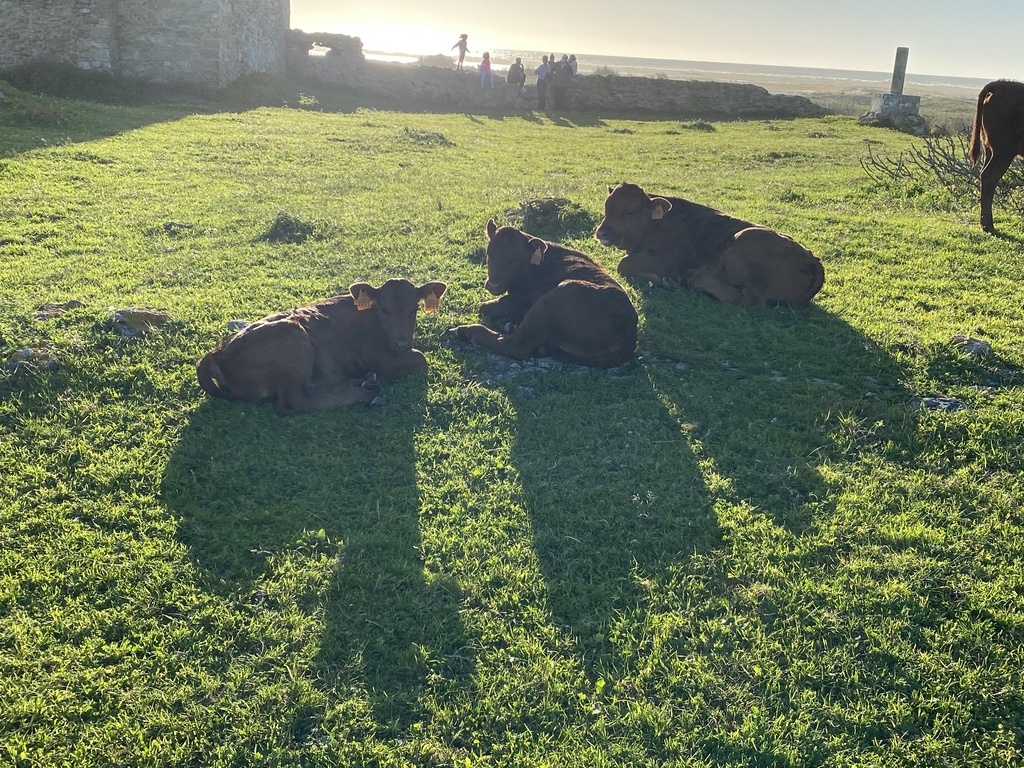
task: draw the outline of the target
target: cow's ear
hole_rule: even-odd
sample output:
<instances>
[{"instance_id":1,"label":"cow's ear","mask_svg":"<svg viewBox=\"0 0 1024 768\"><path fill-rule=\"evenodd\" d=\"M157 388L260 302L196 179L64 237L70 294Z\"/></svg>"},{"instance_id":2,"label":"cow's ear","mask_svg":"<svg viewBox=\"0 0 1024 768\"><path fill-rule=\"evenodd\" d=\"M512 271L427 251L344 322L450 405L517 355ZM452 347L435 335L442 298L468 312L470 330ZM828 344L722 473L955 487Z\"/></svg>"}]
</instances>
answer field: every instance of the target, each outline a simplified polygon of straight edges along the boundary
<instances>
[{"instance_id":1,"label":"cow's ear","mask_svg":"<svg viewBox=\"0 0 1024 768\"><path fill-rule=\"evenodd\" d=\"M418 295L423 305L424 310L428 312L438 311L440 304L440 300L448 287L444 282L434 281L423 285L418 288Z\"/></svg>"},{"instance_id":2,"label":"cow's ear","mask_svg":"<svg viewBox=\"0 0 1024 768\"><path fill-rule=\"evenodd\" d=\"M547 243L544 241L537 238L534 238L529 241L529 246L533 251L531 256L530 263L534 265L538 265L542 263L545 254L547 249Z\"/></svg>"},{"instance_id":3,"label":"cow's ear","mask_svg":"<svg viewBox=\"0 0 1024 768\"><path fill-rule=\"evenodd\" d=\"M651 218L654 220L660 220L672 209L672 205L668 200L658 197L656 198L651 198Z\"/></svg>"},{"instance_id":4,"label":"cow's ear","mask_svg":"<svg viewBox=\"0 0 1024 768\"><path fill-rule=\"evenodd\" d=\"M498 227L493 218L491 218L487 223L486 228L486 232L489 239L493 239L497 231Z\"/></svg>"},{"instance_id":5,"label":"cow's ear","mask_svg":"<svg viewBox=\"0 0 1024 768\"><path fill-rule=\"evenodd\" d=\"M349 289L354 301L356 308L361 311L369 309L379 300L379 290L366 283L361 282L352 284Z\"/></svg>"},{"instance_id":6,"label":"cow's ear","mask_svg":"<svg viewBox=\"0 0 1024 768\"><path fill-rule=\"evenodd\" d=\"M611 195L613 193L614 189L613 187L609 186L607 189L609 195Z\"/></svg>"}]
</instances>

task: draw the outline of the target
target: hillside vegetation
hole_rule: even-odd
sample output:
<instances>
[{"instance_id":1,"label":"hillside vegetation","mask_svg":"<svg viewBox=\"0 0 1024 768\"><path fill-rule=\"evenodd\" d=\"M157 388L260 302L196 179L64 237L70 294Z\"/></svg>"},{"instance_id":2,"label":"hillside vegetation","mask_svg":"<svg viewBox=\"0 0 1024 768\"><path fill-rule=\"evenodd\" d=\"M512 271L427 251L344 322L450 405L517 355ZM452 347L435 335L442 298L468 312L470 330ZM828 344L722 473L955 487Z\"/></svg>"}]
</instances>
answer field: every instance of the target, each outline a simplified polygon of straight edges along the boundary
<instances>
[{"instance_id":1,"label":"hillside vegetation","mask_svg":"<svg viewBox=\"0 0 1024 768\"><path fill-rule=\"evenodd\" d=\"M894 156L917 140L840 117L785 122L687 123L580 115L406 113L376 110L306 92L288 107L111 105L24 96L0 105L0 363L32 344L38 352L0 372L0 764L15 766L899 766L1012 766L1024 763L1024 476L1023 472L1024 228L997 208L998 238L980 232L975 200L953 200L937 185L883 190L863 175L867 149ZM639 283L626 285L642 316L637 360L610 372L534 363L514 367L446 339L445 329L472 320L483 299L485 224L491 216L582 249L612 270L620 255L593 240L607 188L624 179L786 231L824 260L826 287L808 310L740 308ZM229 319L251 319L393 276L449 283L439 313L420 314L418 340L430 373L383 385L387 405L279 419L270 407L210 400L196 386L194 362L226 336ZM124 338L110 317L124 307L156 308L170 317L158 331ZM950 341L960 334L990 343L978 356ZM35 315L44 303L82 302L53 318Z\"/></svg>"}]
</instances>

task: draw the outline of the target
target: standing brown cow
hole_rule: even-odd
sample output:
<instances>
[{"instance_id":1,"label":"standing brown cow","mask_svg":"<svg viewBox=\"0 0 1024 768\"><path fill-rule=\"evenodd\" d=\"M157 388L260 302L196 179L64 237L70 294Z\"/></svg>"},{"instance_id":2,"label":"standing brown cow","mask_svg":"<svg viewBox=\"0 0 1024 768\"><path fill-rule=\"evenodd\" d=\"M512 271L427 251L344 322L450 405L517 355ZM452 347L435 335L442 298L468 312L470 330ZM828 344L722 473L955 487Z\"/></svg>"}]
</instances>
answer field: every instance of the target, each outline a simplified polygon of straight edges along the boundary
<instances>
[{"instance_id":1,"label":"standing brown cow","mask_svg":"<svg viewBox=\"0 0 1024 768\"><path fill-rule=\"evenodd\" d=\"M983 231L995 233L992 210L993 198L997 184L1017 155L1024 155L1024 83L1008 80L997 80L986 85L979 94L976 114L973 125L969 155L972 165L980 160L984 149L985 163L981 173L981 208L980 221Z\"/></svg>"},{"instance_id":2,"label":"standing brown cow","mask_svg":"<svg viewBox=\"0 0 1024 768\"><path fill-rule=\"evenodd\" d=\"M480 314L486 317L508 319L515 325L514 330L500 334L481 324L459 326L449 330L458 340L477 343L498 354L522 360L534 354L594 367L613 367L625 363L633 355L637 341L638 315L625 291L603 268L581 252L536 237L511 227L499 227L492 218L485 227L488 237L486 290L499 298L482 304Z\"/></svg>"},{"instance_id":3,"label":"standing brown cow","mask_svg":"<svg viewBox=\"0 0 1024 768\"><path fill-rule=\"evenodd\" d=\"M354 404L380 402L372 384L378 379L393 379L428 367L424 355L413 347L418 305L421 301L428 311L436 310L447 284L433 281L419 287L404 279L390 279L378 289L362 282L351 285L349 295L336 296L305 307L287 310L254 322L203 357L197 364L198 382L209 395L231 400L272 403L280 416Z\"/></svg>"}]
</instances>

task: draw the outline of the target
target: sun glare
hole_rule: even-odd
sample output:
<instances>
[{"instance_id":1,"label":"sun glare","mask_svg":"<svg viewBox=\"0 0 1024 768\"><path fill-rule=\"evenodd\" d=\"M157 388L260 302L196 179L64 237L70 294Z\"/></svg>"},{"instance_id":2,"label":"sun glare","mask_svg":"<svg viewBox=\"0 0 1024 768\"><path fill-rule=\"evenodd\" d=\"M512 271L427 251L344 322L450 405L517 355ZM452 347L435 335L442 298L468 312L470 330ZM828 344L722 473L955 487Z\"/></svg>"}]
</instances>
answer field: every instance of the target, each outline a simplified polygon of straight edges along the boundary
<instances>
[{"instance_id":1,"label":"sun glare","mask_svg":"<svg viewBox=\"0 0 1024 768\"><path fill-rule=\"evenodd\" d=\"M450 47L456 40L460 30L449 30L420 25L404 25L392 22L342 21L327 21L319 14L314 17L304 18L295 14L292 21L292 25L307 31L318 31L342 34L359 37L363 43L364 50L392 53L404 53L418 56L450 52Z\"/></svg>"}]
</instances>

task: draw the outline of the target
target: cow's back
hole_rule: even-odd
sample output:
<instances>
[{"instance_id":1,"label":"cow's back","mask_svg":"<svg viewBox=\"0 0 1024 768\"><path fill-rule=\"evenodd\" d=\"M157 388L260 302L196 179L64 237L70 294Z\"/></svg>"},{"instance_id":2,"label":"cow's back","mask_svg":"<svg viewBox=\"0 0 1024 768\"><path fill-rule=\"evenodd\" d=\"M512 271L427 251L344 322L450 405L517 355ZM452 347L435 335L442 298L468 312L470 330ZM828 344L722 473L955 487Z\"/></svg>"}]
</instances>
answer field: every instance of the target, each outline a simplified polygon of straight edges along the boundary
<instances>
[{"instance_id":1,"label":"cow's back","mask_svg":"<svg viewBox=\"0 0 1024 768\"><path fill-rule=\"evenodd\" d=\"M297 310L301 315L301 321L311 341L316 353L315 380L331 380L338 376L349 378L361 377L374 369L381 356L389 354L387 339L379 322L376 308L361 310L356 308L353 298L348 295L340 295Z\"/></svg>"},{"instance_id":2,"label":"cow's back","mask_svg":"<svg viewBox=\"0 0 1024 768\"><path fill-rule=\"evenodd\" d=\"M723 250L732 243L734 236L739 232L752 226L750 222L727 215L715 209L680 198L667 197L672 207L660 221L653 222L648 229L650 244L645 244L644 250L679 261L687 267L695 267L715 261Z\"/></svg>"},{"instance_id":3,"label":"cow's back","mask_svg":"<svg viewBox=\"0 0 1024 768\"><path fill-rule=\"evenodd\" d=\"M557 243L545 241L547 246L543 260L538 269L532 269L527 272L529 284L529 293L536 297L544 294L553 289L566 280L572 280L600 287L610 287L622 290L618 282L599 264L583 253Z\"/></svg>"},{"instance_id":4,"label":"cow's back","mask_svg":"<svg viewBox=\"0 0 1024 768\"><path fill-rule=\"evenodd\" d=\"M998 153L1011 152L1015 155L1024 154L1024 83L1010 80L997 80L986 85L980 90L972 140L972 160L976 162L980 157L980 143L989 151L994 151Z\"/></svg>"}]
</instances>

